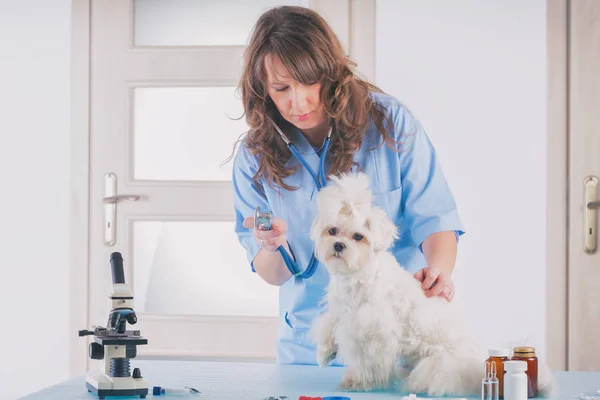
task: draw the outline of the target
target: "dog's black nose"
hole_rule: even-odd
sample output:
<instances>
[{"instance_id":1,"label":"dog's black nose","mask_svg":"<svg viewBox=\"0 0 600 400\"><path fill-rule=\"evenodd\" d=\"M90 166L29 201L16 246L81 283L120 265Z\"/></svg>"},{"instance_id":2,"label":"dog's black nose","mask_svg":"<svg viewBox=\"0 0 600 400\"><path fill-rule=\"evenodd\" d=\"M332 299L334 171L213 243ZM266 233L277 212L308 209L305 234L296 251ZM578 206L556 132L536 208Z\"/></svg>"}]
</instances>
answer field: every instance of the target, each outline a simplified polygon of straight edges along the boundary
<instances>
[{"instance_id":1,"label":"dog's black nose","mask_svg":"<svg viewBox=\"0 0 600 400\"><path fill-rule=\"evenodd\" d=\"M346 246L343 243L339 242L335 242L333 246L335 251L337 252L341 252Z\"/></svg>"}]
</instances>

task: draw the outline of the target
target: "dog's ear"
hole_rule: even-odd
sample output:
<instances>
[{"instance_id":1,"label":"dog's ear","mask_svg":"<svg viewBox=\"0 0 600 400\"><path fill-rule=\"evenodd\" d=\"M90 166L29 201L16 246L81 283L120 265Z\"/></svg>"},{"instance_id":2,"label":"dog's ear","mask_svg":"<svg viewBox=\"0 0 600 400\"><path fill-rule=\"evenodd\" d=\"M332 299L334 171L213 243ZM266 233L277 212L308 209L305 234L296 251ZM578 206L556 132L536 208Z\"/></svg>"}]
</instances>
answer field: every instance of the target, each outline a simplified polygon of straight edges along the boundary
<instances>
[{"instance_id":1,"label":"dog's ear","mask_svg":"<svg viewBox=\"0 0 600 400\"><path fill-rule=\"evenodd\" d=\"M398 231L395 225L385 213L384 211L379 208L375 207L371 209L371 210L368 222L370 232L371 232L374 250L377 251L387 250L392 244L394 240L398 238Z\"/></svg>"}]
</instances>

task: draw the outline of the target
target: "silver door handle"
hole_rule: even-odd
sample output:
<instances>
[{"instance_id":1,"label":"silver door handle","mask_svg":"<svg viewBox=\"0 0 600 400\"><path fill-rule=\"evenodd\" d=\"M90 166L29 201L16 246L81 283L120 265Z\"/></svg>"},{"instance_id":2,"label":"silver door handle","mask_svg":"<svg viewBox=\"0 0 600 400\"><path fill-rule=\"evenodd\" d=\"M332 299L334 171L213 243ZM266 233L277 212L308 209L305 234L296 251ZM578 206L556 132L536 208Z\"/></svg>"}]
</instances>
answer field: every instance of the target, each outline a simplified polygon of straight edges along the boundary
<instances>
[{"instance_id":1,"label":"silver door handle","mask_svg":"<svg viewBox=\"0 0 600 400\"><path fill-rule=\"evenodd\" d=\"M105 196L103 200L104 204L112 204L122 200L136 201L139 200L140 196L136 195L115 195L117 196L112 196L106 197Z\"/></svg>"},{"instance_id":2,"label":"silver door handle","mask_svg":"<svg viewBox=\"0 0 600 400\"><path fill-rule=\"evenodd\" d=\"M595 209L600 208L600 201L593 201L589 203L588 202L587 207L589 209Z\"/></svg>"},{"instance_id":3,"label":"silver door handle","mask_svg":"<svg viewBox=\"0 0 600 400\"><path fill-rule=\"evenodd\" d=\"M600 208L600 201L597 200L597 193L598 179L593 176L589 176L584 179L584 188L585 192L584 197L584 251L589 254L593 254L597 248L597 209Z\"/></svg>"},{"instance_id":4,"label":"silver door handle","mask_svg":"<svg viewBox=\"0 0 600 400\"><path fill-rule=\"evenodd\" d=\"M140 199L140 195L117 195L117 176L113 173L107 173L104 178L105 180L105 187L103 200L105 217L104 218L104 244L107 246L113 246L116 242L116 220L117 216L116 211L118 201L136 201Z\"/></svg>"}]
</instances>

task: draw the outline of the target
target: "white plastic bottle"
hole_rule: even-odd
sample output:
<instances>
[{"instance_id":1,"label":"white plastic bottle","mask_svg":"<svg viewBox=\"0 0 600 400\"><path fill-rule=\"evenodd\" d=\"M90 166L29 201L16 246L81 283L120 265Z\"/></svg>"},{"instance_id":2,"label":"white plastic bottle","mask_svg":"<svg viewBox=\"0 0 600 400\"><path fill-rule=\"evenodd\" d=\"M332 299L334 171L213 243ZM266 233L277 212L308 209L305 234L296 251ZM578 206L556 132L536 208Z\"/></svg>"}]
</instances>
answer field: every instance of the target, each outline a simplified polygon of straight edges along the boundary
<instances>
[{"instance_id":1,"label":"white plastic bottle","mask_svg":"<svg viewBox=\"0 0 600 400\"><path fill-rule=\"evenodd\" d=\"M528 400L528 389L527 376L525 372L527 369L527 361L504 361L504 368L505 372L504 379L504 400Z\"/></svg>"}]
</instances>

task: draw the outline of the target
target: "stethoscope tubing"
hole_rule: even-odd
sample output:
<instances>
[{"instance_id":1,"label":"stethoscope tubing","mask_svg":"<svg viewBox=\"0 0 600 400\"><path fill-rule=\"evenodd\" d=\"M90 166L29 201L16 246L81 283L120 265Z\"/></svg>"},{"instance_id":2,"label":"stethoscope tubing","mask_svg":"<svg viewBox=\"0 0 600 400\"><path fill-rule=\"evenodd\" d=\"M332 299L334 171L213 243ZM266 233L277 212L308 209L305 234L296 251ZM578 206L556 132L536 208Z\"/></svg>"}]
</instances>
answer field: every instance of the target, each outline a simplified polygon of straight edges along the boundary
<instances>
[{"instance_id":1,"label":"stethoscope tubing","mask_svg":"<svg viewBox=\"0 0 600 400\"><path fill-rule=\"evenodd\" d=\"M323 145L323 150L320 157L318 175L314 171L301 154L294 143L286 136L275 122L272 119L271 122L292 153L304 167L311 176L316 185L318 191L319 191L326 186L326 178L324 170L324 164L331 138L332 128L329 131ZM292 274L294 276L301 279L306 279L312 277L316 270L318 265L318 261L313 252L307 268L302 272L297 264L288 253L283 246L279 245L278 249L288 269Z\"/></svg>"}]
</instances>

